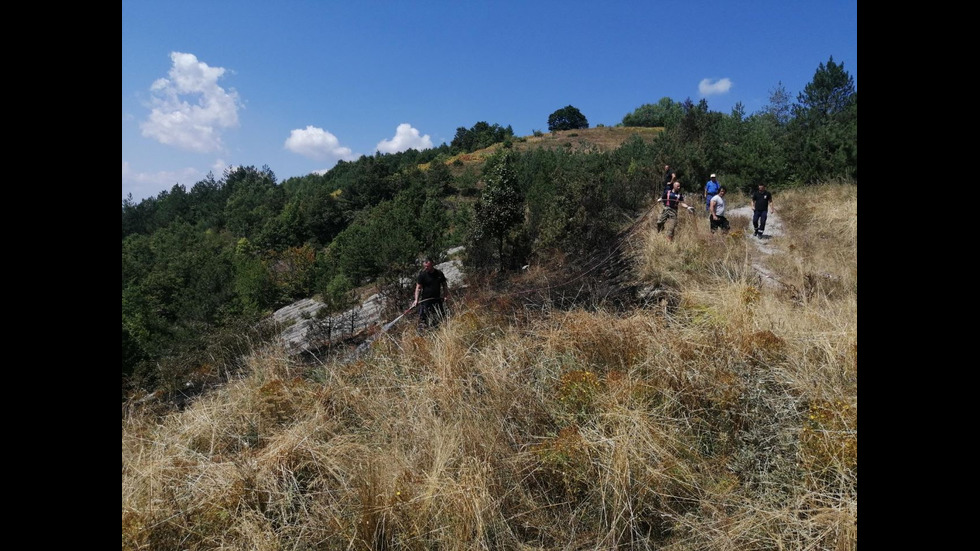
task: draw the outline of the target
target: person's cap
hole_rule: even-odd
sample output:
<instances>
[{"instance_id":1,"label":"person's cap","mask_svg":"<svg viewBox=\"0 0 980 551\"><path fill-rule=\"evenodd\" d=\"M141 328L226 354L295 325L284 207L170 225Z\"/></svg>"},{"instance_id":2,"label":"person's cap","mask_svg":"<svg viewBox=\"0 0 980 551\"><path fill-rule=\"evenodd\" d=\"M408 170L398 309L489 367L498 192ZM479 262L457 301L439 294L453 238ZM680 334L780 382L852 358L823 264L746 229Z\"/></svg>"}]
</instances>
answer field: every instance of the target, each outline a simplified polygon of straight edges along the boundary
<instances>
[{"instance_id":1,"label":"person's cap","mask_svg":"<svg viewBox=\"0 0 980 551\"><path fill-rule=\"evenodd\" d=\"M710 176L710 178L716 178L716 174L712 173Z\"/></svg>"}]
</instances>

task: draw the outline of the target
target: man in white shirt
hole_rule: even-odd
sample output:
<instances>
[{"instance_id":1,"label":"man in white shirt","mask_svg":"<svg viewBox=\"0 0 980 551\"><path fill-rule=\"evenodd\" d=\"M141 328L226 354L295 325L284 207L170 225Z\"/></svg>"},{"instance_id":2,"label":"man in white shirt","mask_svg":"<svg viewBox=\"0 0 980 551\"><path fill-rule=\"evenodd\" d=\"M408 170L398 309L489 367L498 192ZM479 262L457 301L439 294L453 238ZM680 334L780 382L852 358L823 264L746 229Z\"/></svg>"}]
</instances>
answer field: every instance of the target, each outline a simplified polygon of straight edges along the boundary
<instances>
[{"instance_id":1,"label":"man in white shirt","mask_svg":"<svg viewBox=\"0 0 980 551\"><path fill-rule=\"evenodd\" d=\"M727 191L724 185L718 189L718 193L711 198L709 203L710 231L715 232L719 227L725 232L730 231L730 223L724 215L725 209L725 204L724 197Z\"/></svg>"}]
</instances>

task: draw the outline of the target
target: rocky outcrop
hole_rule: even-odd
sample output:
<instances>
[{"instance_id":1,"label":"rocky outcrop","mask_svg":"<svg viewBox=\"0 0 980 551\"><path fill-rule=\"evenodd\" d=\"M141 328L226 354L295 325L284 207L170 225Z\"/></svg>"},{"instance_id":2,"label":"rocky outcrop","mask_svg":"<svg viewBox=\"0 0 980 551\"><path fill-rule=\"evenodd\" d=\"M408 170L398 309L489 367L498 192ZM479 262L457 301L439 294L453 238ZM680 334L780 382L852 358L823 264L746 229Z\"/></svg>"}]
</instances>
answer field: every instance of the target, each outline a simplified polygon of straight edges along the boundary
<instances>
[{"instance_id":1,"label":"rocky outcrop","mask_svg":"<svg viewBox=\"0 0 980 551\"><path fill-rule=\"evenodd\" d=\"M381 293L376 293L367 298L363 303L342 313L329 315L326 304L313 298L302 299L273 312L272 319L281 329L279 337L290 354L299 354L369 332L375 327L387 321L382 319L382 314L398 306L390 304L390 299ZM465 280L461 260L451 260L435 266L446 275L450 289L465 287ZM410 280L402 282L408 285L413 284ZM455 248L451 253L459 251Z\"/></svg>"}]
</instances>

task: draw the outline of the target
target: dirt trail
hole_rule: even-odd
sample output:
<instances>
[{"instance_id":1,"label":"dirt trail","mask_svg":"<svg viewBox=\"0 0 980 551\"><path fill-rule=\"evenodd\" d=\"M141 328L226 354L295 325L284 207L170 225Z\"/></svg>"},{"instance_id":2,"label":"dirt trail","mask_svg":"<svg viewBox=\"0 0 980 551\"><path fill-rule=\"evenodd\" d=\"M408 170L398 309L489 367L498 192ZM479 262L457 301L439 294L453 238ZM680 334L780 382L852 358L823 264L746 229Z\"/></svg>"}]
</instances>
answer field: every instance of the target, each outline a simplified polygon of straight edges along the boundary
<instances>
[{"instance_id":1,"label":"dirt trail","mask_svg":"<svg viewBox=\"0 0 980 551\"><path fill-rule=\"evenodd\" d=\"M750 240L754 247L760 254L752 256L751 265L758 273L763 286L777 287L782 285L765 266L766 257L782 250L781 246L785 235L782 222L777 212L772 212L768 215L763 238L757 238L752 235L751 219L754 211L750 205L728 210L728 218L746 217L750 222L746 230L746 239Z\"/></svg>"}]
</instances>

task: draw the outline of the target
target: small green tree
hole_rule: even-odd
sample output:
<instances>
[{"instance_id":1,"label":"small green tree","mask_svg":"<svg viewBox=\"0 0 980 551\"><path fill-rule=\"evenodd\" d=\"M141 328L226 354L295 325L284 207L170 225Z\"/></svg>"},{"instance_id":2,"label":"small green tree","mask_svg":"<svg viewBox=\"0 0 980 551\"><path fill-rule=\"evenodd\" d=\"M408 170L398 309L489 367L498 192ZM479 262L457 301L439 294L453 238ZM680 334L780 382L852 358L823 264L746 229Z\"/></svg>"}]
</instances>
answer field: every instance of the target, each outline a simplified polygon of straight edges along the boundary
<instances>
[{"instance_id":1,"label":"small green tree","mask_svg":"<svg viewBox=\"0 0 980 551\"><path fill-rule=\"evenodd\" d=\"M571 105L569 105L552 113L548 119L548 125L549 131L554 132L562 130L581 129L589 128L589 124L587 118L576 108Z\"/></svg>"},{"instance_id":2,"label":"small green tree","mask_svg":"<svg viewBox=\"0 0 980 551\"><path fill-rule=\"evenodd\" d=\"M506 152L492 156L485 166L486 185L479 200L474 207L475 212L473 237L476 242L490 240L495 244L497 256L501 269L505 267L504 252L508 234L523 219L524 209L524 198L517 181L517 174L512 153Z\"/></svg>"},{"instance_id":3,"label":"small green tree","mask_svg":"<svg viewBox=\"0 0 980 551\"><path fill-rule=\"evenodd\" d=\"M770 91L769 103L763 107L761 113L772 117L774 121L780 125L784 126L791 120L792 114L791 97L780 80L775 88Z\"/></svg>"},{"instance_id":4,"label":"small green tree","mask_svg":"<svg viewBox=\"0 0 980 551\"><path fill-rule=\"evenodd\" d=\"M357 296L350 279L339 273L327 282L320 291L320 297L325 306L315 313L313 325L313 331L326 342L332 342L334 330L339 328L341 324L340 320L334 319L334 315L357 304Z\"/></svg>"}]
</instances>

